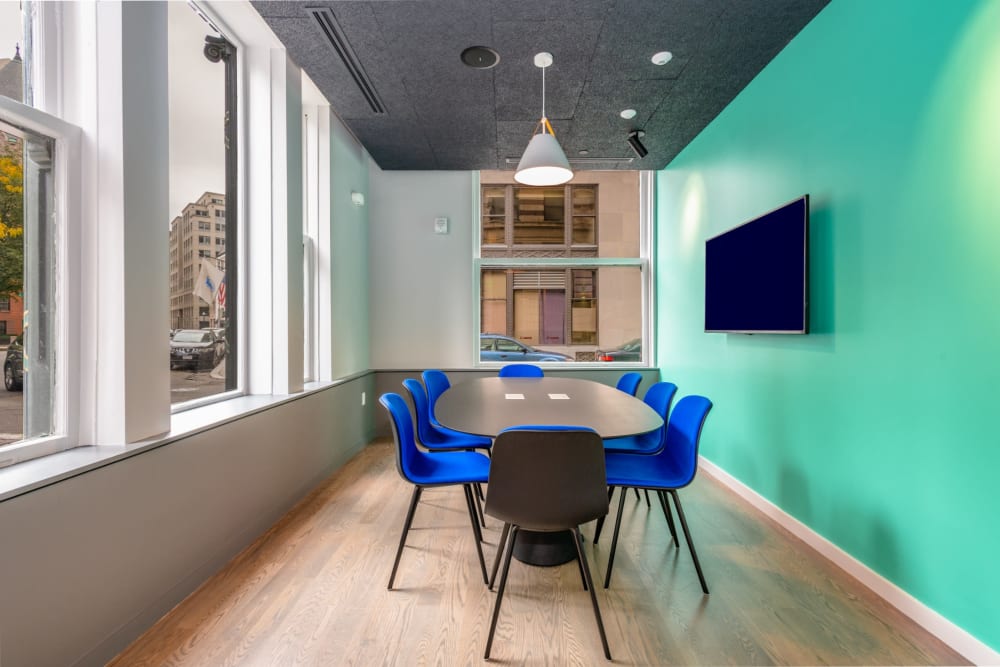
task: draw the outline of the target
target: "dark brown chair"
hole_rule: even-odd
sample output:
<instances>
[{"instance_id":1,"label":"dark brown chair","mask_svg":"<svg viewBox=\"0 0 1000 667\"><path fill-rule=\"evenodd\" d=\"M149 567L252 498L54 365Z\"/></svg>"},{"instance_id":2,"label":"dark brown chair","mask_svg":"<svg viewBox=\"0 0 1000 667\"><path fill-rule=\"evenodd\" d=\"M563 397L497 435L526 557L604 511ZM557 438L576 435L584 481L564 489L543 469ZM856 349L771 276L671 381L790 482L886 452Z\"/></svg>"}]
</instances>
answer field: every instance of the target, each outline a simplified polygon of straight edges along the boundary
<instances>
[{"instance_id":1,"label":"dark brown chair","mask_svg":"<svg viewBox=\"0 0 1000 667\"><path fill-rule=\"evenodd\" d=\"M571 531L585 587L589 591L605 656L612 660L578 525L607 515L608 509L607 484L603 441L595 431L581 427L524 426L502 431L494 442L485 512L505 523L497 555L498 562L509 532L509 540L503 560L503 566L484 657L489 658L513 551L521 530L541 532Z\"/></svg>"}]
</instances>

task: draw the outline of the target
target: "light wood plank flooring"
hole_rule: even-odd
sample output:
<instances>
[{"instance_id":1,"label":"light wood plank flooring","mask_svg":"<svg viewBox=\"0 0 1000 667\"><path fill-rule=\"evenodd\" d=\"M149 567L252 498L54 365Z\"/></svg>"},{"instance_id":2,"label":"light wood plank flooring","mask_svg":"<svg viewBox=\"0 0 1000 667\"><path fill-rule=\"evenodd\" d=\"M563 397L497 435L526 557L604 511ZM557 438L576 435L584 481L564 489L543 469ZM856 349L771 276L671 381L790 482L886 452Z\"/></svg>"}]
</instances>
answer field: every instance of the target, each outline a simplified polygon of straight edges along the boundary
<instances>
[{"instance_id":1,"label":"light wood plank flooring","mask_svg":"<svg viewBox=\"0 0 1000 667\"><path fill-rule=\"evenodd\" d=\"M428 489L418 509L393 591L385 590L411 488L397 476L390 441L374 442L114 660L111 665L447 665L481 664L494 596L482 583L460 488ZM703 596L686 546L674 549L661 511L629 496L610 590L597 588L614 662L623 665L898 665L967 664L963 659L708 476L701 476L681 495L712 595ZM492 654L494 662L521 665L606 665L588 598L573 562L551 569L513 562ZM592 524L583 527L594 578L603 580L612 525L594 546ZM501 525L487 517L485 553L490 566Z\"/></svg>"}]
</instances>

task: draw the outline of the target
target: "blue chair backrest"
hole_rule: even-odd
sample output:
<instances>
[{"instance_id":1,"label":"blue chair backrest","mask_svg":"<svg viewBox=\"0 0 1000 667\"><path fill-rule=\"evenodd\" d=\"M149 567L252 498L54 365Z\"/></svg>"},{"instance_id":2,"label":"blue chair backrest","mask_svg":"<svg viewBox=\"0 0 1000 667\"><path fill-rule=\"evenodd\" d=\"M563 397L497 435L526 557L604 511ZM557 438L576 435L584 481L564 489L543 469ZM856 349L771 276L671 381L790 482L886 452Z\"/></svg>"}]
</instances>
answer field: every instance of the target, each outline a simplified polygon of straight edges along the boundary
<instances>
[{"instance_id":1,"label":"blue chair backrest","mask_svg":"<svg viewBox=\"0 0 1000 667\"><path fill-rule=\"evenodd\" d=\"M642 380L641 374L637 372L629 372L622 375L617 382L616 388L630 395L635 396L638 388Z\"/></svg>"},{"instance_id":2,"label":"blue chair backrest","mask_svg":"<svg viewBox=\"0 0 1000 667\"><path fill-rule=\"evenodd\" d=\"M656 382L646 392L643 401L663 419L664 424L662 428L639 436L639 440L645 448L659 450L665 445L670 407L678 386L669 382Z\"/></svg>"},{"instance_id":3,"label":"blue chair backrest","mask_svg":"<svg viewBox=\"0 0 1000 667\"><path fill-rule=\"evenodd\" d=\"M394 436L396 443L396 460L398 473L405 479L412 482L415 476L431 467L425 459L429 456L417 449L414 437L413 422L408 405L402 397L395 393L385 393L379 398L379 402L385 407L389 414Z\"/></svg>"},{"instance_id":4,"label":"blue chair backrest","mask_svg":"<svg viewBox=\"0 0 1000 667\"><path fill-rule=\"evenodd\" d=\"M437 422L434 412L434 407L439 397L451 386L447 376L442 371L430 369L422 372L422 378L426 389L428 401L428 414L432 424Z\"/></svg>"},{"instance_id":5,"label":"blue chair backrest","mask_svg":"<svg viewBox=\"0 0 1000 667\"><path fill-rule=\"evenodd\" d=\"M697 467L698 450L701 432L708 413L712 407L712 402L704 396L691 395L681 398L670 414L667 430L664 454L674 460L680 470L685 471L686 479L682 486L693 480Z\"/></svg>"},{"instance_id":6,"label":"blue chair backrest","mask_svg":"<svg viewBox=\"0 0 1000 667\"><path fill-rule=\"evenodd\" d=\"M429 405L427 395L423 385L418 381L411 378L406 378L402 383L410 395L412 400L416 417L417 436L421 443L436 442L429 419Z\"/></svg>"},{"instance_id":7,"label":"blue chair backrest","mask_svg":"<svg viewBox=\"0 0 1000 667\"><path fill-rule=\"evenodd\" d=\"M499 370L498 377L544 377L544 373L541 367L532 364L518 363L504 366Z\"/></svg>"}]
</instances>

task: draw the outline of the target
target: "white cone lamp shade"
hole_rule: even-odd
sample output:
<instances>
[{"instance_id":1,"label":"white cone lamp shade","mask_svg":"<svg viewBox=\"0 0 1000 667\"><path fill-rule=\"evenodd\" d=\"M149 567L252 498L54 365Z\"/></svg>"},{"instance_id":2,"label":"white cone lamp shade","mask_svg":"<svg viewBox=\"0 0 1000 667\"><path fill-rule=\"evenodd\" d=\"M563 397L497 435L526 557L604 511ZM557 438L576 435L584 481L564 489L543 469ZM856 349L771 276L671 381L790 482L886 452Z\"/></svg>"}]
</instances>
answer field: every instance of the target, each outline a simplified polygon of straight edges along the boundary
<instances>
[{"instance_id":1,"label":"white cone lamp shade","mask_svg":"<svg viewBox=\"0 0 1000 667\"><path fill-rule=\"evenodd\" d=\"M542 131L532 137L519 162L514 178L518 182L526 185L537 186L561 185L572 179L573 174L565 154L554 135L546 133Z\"/></svg>"}]
</instances>

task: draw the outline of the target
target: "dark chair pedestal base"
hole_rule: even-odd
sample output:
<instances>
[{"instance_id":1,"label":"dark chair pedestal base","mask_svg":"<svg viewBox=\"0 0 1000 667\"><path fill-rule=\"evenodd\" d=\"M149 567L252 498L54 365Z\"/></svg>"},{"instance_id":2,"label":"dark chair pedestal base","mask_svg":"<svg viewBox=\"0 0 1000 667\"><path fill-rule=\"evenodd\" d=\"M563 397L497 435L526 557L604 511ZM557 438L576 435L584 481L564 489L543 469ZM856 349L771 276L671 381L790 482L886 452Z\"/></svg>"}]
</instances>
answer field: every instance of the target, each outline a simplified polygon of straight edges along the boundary
<instances>
[{"instance_id":1,"label":"dark chair pedestal base","mask_svg":"<svg viewBox=\"0 0 1000 667\"><path fill-rule=\"evenodd\" d=\"M572 561L578 558L572 531L538 532L521 529L513 553L513 557L524 563L537 566L558 566Z\"/></svg>"}]
</instances>

